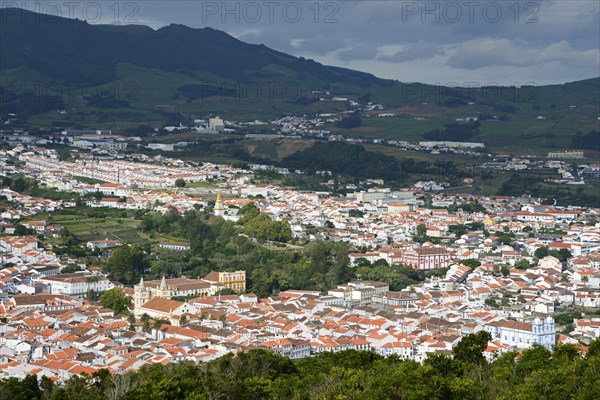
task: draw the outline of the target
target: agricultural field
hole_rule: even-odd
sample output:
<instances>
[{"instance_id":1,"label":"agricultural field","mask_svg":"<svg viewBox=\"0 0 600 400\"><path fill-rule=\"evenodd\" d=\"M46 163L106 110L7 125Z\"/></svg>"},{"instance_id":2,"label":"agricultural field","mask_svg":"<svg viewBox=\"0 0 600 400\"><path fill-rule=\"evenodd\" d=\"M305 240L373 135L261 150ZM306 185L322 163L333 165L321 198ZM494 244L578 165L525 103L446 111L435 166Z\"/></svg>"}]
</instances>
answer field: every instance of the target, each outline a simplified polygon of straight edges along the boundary
<instances>
[{"instance_id":1,"label":"agricultural field","mask_svg":"<svg viewBox=\"0 0 600 400\"><path fill-rule=\"evenodd\" d=\"M92 209L83 208L65 209L51 215L45 214L39 214L26 220L44 220L51 221L55 224L62 225L78 239L84 242L92 240L100 240L104 239L115 240L120 240L125 243L140 244L146 242L138 230L141 221L128 216L128 212L119 210L102 208Z\"/></svg>"},{"instance_id":2,"label":"agricultural field","mask_svg":"<svg viewBox=\"0 0 600 400\"><path fill-rule=\"evenodd\" d=\"M363 115L361 126L343 130L329 125L332 132L368 139L380 139L406 141L422 141L425 133L466 118L486 115L489 119L482 120L477 134L467 141L484 143L489 151L517 154L543 154L554 149L567 149L571 144L571 138L578 131L585 133L600 129L599 78L559 85L496 88L469 90L458 88L457 93L451 96L444 96L445 88L416 84L420 89L416 91L408 85L401 83L373 94L373 101L385 106L384 110L369 111ZM392 114L393 116L378 117L379 114ZM584 149L600 152L600 143L597 149ZM460 100L454 104L451 100Z\"/></svg>"},{"instance_id":3,"label":"agricultural field","mask_svg":"<svg viewBox=\"0 0 600 400\"><path fill-rule=\"evenodd\" d=\"M212 184L208 182L187 182L185 188L189 188L196 189L200 188L203 189L216 189L220 188L216 185Z\"/></svg>"}]
</instances>

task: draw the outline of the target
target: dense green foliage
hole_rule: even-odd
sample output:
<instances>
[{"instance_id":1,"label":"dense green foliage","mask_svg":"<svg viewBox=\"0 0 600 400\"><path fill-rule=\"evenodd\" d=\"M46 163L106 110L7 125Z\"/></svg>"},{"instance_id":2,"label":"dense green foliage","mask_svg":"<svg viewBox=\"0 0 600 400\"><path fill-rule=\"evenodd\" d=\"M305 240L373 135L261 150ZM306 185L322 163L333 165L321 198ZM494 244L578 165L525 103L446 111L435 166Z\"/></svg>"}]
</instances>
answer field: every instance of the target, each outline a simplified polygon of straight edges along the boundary
<instances>
[{"instance_id":1,"label":"dense green foliage","mask_svg":"<svg viewBox=\"0 0 600 400\"><path fill-rule=\"evenodd\" d=\"M547 246L543 246L536 249L534 253L535 257L539 259L543 258L547 256L552 256L563 262L572 257L571 252L567 249L564 248L559 250L551 249Z\"/></svg>"},{"instance_id":2,"label":"dense green foliage","mask_svg":"<svg viewBox=\"0 0 600 400\"><path fill-rule=\"evenodd\" d=\"M361 116L357 115L350 115L352 116L345 117L336 123L336 126L343 129L350 129L361 126L362 122Z\"/></svg>"},{"instance_id":3,"label":"dense green foliage","mask_svg":"<svg viewBox=\"0 0 600 400\"><path fill-rule=\"evenodd\" d=\"M348 245L343 243L329 242L312 242L303 247L281 247L274 250L260 243L261 239L270 240L289 240L289 225L285 223L265 220L265 216L259 213L256 207L248 205L240 210L243 216L238 224L210 215L208 211L187 212L183 217L173 210L164 214L150 213L143 217L141 228L148 235L163 234L183 238L190 243L190 251L153 262L150 268L150 275L157 278L162 275L173 276L182 274L192 277L204 276L209 272L215 270L225 271L242 269L247 271L248 289L259 296L265 296L287 289L300 289L324 291L352 279L353 273L349 266ZM254 240L251 234L256 234L259 240Z\"/></svg>"},{"instance_id":4,"label":"dense green foliage","mask_svg":"<svg viewBox=\"0 0 600 400\"><path fill-rule=\"evenodd\" d=\"M367 260L363 259L365 261L359 263L357 269L357 275L364 279L389 283L391 291L399 291L409 286L423 281L433 276L444 276L449 269L445 268L434 270L416 270L409 266L403 265L395 265L389 266L385 260L378 260L371 265Z\"/></svg>"},{"instance_id":5,"label":"dense green foliage","mask_svg":"<svg viewBox=\"0 0 600 400\"><path fill-rule=\"evenodd\" d=\"M105 264L105 269L109 274L110 278L127 284L131 284L137 281L145 273L149 266L148 261L146 260L142 250L139 246L132 246L124 245L115 249Z\"/></svg>"},{"instance_id":6,"label":"dense green foliage","mask_svg":"<svg viewBox=\"0 0 600 400\"><path fill-rule=\"evenodd\" d=\"M8 176L2 177L2 187L7 187L16 192L35 197L40 197L52 200L74 200L79 198L78 194L67 192L60 192L55 189L42 186L39 186L37 182L34 178L25 177L21 175L17 175L12 177Z\"/></svg>"},{"instance_id":7,"label":"dense green foliage","mask_svg":"<svg viewBox=\"0 0 600 400\"><path fill-rule=\"evenodd\" d=\"M584 134L579 130L572 138L571 146L574 148L587 150L600 151L600 131L590 131L586 134Z\"/></svg>"},{"instance_id":8,"label":"dense green foliage","mask_svg":"<svg viewBox=\"0 0 600 400\"><path fill-rule=\"evenodd\" d=\"M552 199L556 200L558 205L573 205L597 207L600 202L600 192L596 188L586 191L585 187L572 187L575 185L559 185L544 182L544 178L537 175L513 174L510 178L503 183L497 195L521 196L525 194L534 197L539 197L548 199L549 204L552 204Z\"/></svg>"},{"instance_id":9,"label":"dense green foliage","mask_svg":"<svg viewBox=\"0 0 600 400\"><path fill-rule=\"evenodd\" d=\"M30 115L46 112L52 110L61 110L65 108L65 103L62 97L58 97L49 95L41 95L36 92L35 88L25 91L20 87L16 85L0 85L1 113L8 113ZM25 101L25 99L36 99L36 101Z\"/></svg>"},{"instance_id":10,"label":"dense green foliage","mask_svg":"<svg viewBox=\"0 0 600 400\"><path fill-rule=\"evenodd\" d=\"M515 268L521 270L525 270L531 267L531 263L526 259L522 259L518 261L514 264Z\"/></svg>"},{"instance_id":11,"label":"dense green foliage","mask_svg":"<svg viewBox=\"0 0 600 400\"><path fill-rule=\"evenodd\" d=\"M449 206L447 209L451 212L456 212L460 210L467 212L484 212L486 209L477 201L474 201L470 202L466 202L454 205ZM480 223L474 223L477 224L482 224Z\"/></svg>"},{"instance_id":12,"label":"dense green foliage","mask_svg":"<svg viewBox=\"0 0 600 400\"><path fill-rule=\"evenodd\" d=\"M380 178L392 180L399 180L401 171L400 167L394 158L378 153L367 151L361 146L348 144L341 142L316 142L313 146L284 158L281 165L292 170L300 169L309 171L309 174L318 171L330 171L335 174L340 174L347 175L359 178Z\"/></svg>"},{"instance_id":13,"label":"dense green foliage","mask_svg":"<svg viewBox=\"0 0 600 400\"><path fill-rule=\"evenodd\" d=\"M99 301L102 306L108 308L112 309L117 314L127 310L131 302L131 298L120 288L114 288L104 292L100 297Z\"/></svg>"},{"instance_id":14,"label":"dense green foliage","mask_svg":"<svg viewBox=\"0 0 600 400\"><path fill-rule=\"evenodd\" d=\"M593 341L586 356L581 355L576 347L569 345L557 345L552 352L540 346L535 346L519 354L508 352L489 364L481 354L490 336L484 332L466 336L454 348L454 357L438 353L431 354L422 365L414 361L402 360L395 356L385 358L374 353L349 350L338 353L323 353L315 357L296 360L290 360L265 350L253 350L235 355L229 354L209 363L199 364L184 362L165 365L157 364L133 373L112 376L104 369L91 376L74 376L61 385L55 385L45 378L40 382L30 376L22 380L11 378L0 381L0 397L7 400L75 399L80 400L119 399L177 400L181 399L198 400L218 399L229 400L288 399L292 400L327 399L370 400L432 400L475 399L588 400L600 398L600 386L597 379L600 374L600 340Z\"/></svg>"},{"instance_id":15,"label":"dense green foliage","mask_svg":"<svg viewBox=\"0 0 600 400\"><path fill-rule=\"evenodd\" d=\"M439 141L468 141L478 134L481 123L478 121L464 124L456 123L446 124L443 129L437 129L424 133L423 137L428 140Z\"/></svg>"},{"instance_id":16,"label":"dense green foliage","mask_svg":"<svg viewBox=\"0 0 600 400\"><path fill-rule=\"evenodd\" d=\"M459 263L467 266L473 269L474 269L480 266L481 264L481 262L479 260L475 259L464 259L466 260L461 260Z\"/></svg>"},{"instance_id":17,"label":"dense green foliage","mask_svg":"<svg viewBox=\"0 0 600 400\"><path fill-rule=\"evenodd\" d=\"M240 214L243 215L240 222L244 227L244 233L260 241L270 240L268 241L286 242L291 239L291 229L289 223L286 221L275 221L265 214L261 214L258 208L253 203L249 203L240 210Z\"/></svg>"},{"instance_id":18,"label":"dense green foliage","mask_svg":"<svg viewBox=\"0 0 600 400\"><path fill-rule=\"evenodd\" d=\"M449 225L448 232L452 233L458 238L464 234L468 231L483 230L484 224L480 222L472 222L465 224L457 224Z\"/></svg>"}]
</instances>

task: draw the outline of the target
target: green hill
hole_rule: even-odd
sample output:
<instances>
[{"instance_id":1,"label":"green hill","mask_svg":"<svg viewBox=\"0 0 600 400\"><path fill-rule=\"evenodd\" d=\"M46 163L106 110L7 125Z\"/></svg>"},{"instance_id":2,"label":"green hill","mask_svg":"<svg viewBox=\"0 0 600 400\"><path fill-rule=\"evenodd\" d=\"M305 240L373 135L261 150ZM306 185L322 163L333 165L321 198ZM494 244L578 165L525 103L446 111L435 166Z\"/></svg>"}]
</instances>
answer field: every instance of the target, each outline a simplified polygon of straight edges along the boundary
<instances>
[{"instance_id":1,"label":"green hill","mask_svg":"<svg viewBox=\"0 0 600 400\"><path fill-rule=\"evenodd\" d=\"M491 150L530 153L546 152L553 149L571 148L573 136L578 132L600 131L600 77L558 85L510 87L450 88L418 84L398 84L373 94L373 100L386 105L388 109L372 114L372 118L363 118L363 126L349 131L350 136L377 137L393 140L419 141L424 140L449 140L483 142ZM456 129L446 129L447 135L431 135L437 129L443 131L447 125L461 125L466 128L469 122L458 121L478 116L479 122L477 130L466 136L456 133ZM396 114L393 118L374 117L381 112ZM600 151L600 142L595 147L585 149Z\"/></svg>"},{"instance_id":2,"label":"green hill","mask_svg":"<svg viewBox=\"0 0 600 400\"><path fill-rule=\"evenodd\" d=\"M62 18L52 18L20 9L0 9L0 51L0 90L3 112L20 114L20 127L31 127L90 125L113 128L144 123L160 124L168 119L165 113L176 111L203 115L212 112L249 119L303 111L310 101L303 101L315 90L333 90L359 94L366 90L377 90L391 86L393 82L365 73L342 68L325 66L312 60L292 56L270 49L263 45L251 45L238 40L223 32L211 28L195 29L180 25L172 25L156 30L143 26L121 26L91 25L84 21ZM70 109L67 117L57 115L56 109Z\"/></svg>"},{"instance_id":3,"label":"green hill","mask_svg":"<svg viewBox=\"0 0 600 400\"><path fill-rule=\"evenodd\" d=\"M116 68L120 63L127 63L148 69L158 69L175 73L194 79L204 79L204 72L225 79L246 83L281 78L285 71L289 77L303 82L318 81L367 87L373 85L385 85L387 82L372 75L336 67L327 67L311 60L295 57L270 49L263 45L253 45L242 42L223 32L211 28L195 29L175 24L156 30L143 26L92 25L76 19L50 18L20 9L1 9L0 14L3 23L1 29L2 57L0 61L0 70L25 67L38 71L46 77L63 82L80 82L86 84L106 84L120 77Z\"/></svg>"},{"instance_id":4,"label":"green hill","mask_svg":"<svg viewBox=\"0 0 600 400\"><path fill-rule=\"evenodd\" d=\"M119 132L144 124L158 127L212 114L238 120L268 119L288 115L347 110L350 104L338 101L318 101L323 92L352 99L383 104L386 110L364 113L361 126L348 129L331 125L331 131L358 137L397 140L465 140L483 142L493 151L542 152L552 149L571 147L576 132L600 131L600 78L549 86L455 88L385 80L366 73L323 65L314 61L281 53L262 45L250 45L212 28L194 29L181 25L172 25L156 30L143 26L91 25L84 21L46 16L19 9L0 8L0 118L6 119L11 113L11 125L3 125L4 129L61 128L74 127L107 128ZM462 121L468 117L479 117L479 126L472 130ZM390 117L378 117L379 113L394 114Z\"/></svg>"}]
</instances>

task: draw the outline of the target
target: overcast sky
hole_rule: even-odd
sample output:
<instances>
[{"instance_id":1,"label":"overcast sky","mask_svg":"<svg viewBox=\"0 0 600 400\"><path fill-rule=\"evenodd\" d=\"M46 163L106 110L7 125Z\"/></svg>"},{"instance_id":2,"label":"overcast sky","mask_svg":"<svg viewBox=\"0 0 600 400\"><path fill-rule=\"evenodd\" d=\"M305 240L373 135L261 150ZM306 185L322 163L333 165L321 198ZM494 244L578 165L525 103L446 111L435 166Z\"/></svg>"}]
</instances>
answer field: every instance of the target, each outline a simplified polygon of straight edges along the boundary
<instances>
[{"instance_id":1,"label":"overcast sky","mask_svg":"<svg viewBox=\"0 0 600 400\"><path fill-rule=\"evenodd\" d=\"M600 4L599 0L491 1L317 1L206 1L198 0L178 1L147 0L134 2L119 2L120 12L114 15L114 1L101 1L102 22L135 22L157 28L173 23L197 27L211 27L222 30L246 42L266 45L280 51L316 60L323 63L369 72L381 77L413 82L468 84L472 83L537 84L559 83L600 76ZM89 7L86 12L76 10L74 15L81 14L94 24L94 7Z\"/></svg>"}]
</instances>

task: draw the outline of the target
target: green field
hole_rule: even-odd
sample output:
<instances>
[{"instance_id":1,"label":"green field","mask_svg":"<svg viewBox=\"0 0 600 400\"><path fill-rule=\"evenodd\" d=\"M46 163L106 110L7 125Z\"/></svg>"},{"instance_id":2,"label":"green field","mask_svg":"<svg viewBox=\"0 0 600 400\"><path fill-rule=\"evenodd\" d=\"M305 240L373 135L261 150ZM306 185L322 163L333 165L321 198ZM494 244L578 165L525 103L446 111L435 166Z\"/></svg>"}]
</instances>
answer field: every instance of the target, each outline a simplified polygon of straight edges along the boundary
<instances>
[{"instance_id":1,"label":"green field","mask_svg":"<svg viewBox=\"0 0 600 400\"><path fill-rule=\"evenodd\" d=\"M105 182L100 180L86 177L78 176L74 176L73 178L83 183L90 184L90 185L99 184L105 183Z\"/></svg>"},{"instance_id":2,"label":"green field","mask_svg":"<svg viewBox=\"0 0 600 400\"><path fill-rule=\"evenodd\" d=\"M115 240L120 240L125 243L143 243L146 241L139 235L138 228L141 222L132 218L116 216L123 211L111 209L107 211L105 217L95 216L91 214L97 214L98 209L86 213L86 208L81 208L76 210L65 209L51 215L45 214L39 214L27 220L48 220L50 217L54 224L62 225L81 241L100 240L104 239Z\"/></svg>"},{"instance_id":3,"label":"green field","mask_svg":"<svg viewBox=\"0 0 600 400\"><path fill-rule=\"evenodd\" d=\"M424 140L423 134L449 123L455 123L457 118L474 117L483 114L499 117L505 115L509 120L490 119L481 121L480 133L467 141L483 142L489 151L534 154L543 154L554 149L567 149L570 145L572 136L578 131L586 133L592 130L600 131L600 77L561 85L553 85L527 88L498 88L499 95L494 97L481 90L462 93L470 103L451 106L444 103L450 98L439 94L443 89L424 85L423 93L407 89L411 85L399 84L373 94L373 101L385 105L387 109L370 112L370 118L363 118L361 127L341 131L333 126L332 131L341 132L351 137L378 138L389 140L414 141ZM380 113L395 114L395 117L375 117ZM584 150L600 152L600 142L597 148Z\"/></svg>"},{"instance_id":4,"label":"green field","mask_svg":"<svg viewBox=\"0 0 600 400\"><path fill-rule=\"evenodd\" d=\"M434 94L444 88L432 89L427 85L424 92L433 94L412 93L406 88L411 86L399 83L390 88L372 89L372 101L383 104L386 109L367 112L363 117L362 126L344 131L332 125L322 127L352 137L406 141L424 141L423 134L465 117L475 117L482 114L499 117L504 116L509 120L490 119L481 122L480 133L467 141L484 142L488 150L495 152L521 154L542 154L554 149L564 149L570 146L572 136L578 131L600 130L600 78L561 85L553 85L534 88L499 88L500 95L492 97L488 92L478 89L465 95L470 102L453 105L447 103L449 97ZM118 80L94 89L107 92L116 99L129 102L129 107L113 108L96 108L83 98L85 93L83 89L73 91L68 104L70 111L65 115L54 111L37 114L16 121L12 128L48 128L52 127L77 128L88 127L110 129L118 133L126 133L128 129L144 124L157 128L166 124L170 113L175 113L185 120L215 115L236 121L268 120L288 115L309 114L347 110L347 103L328 101L309 104L296 104L293 99L272 95L267 87L258 82L256 90L250 91L251 86L224 80L202 71L180 73L144 68L130 64L119 64L116 73ZM219 87L236 88L237 96L218 94L190 101L180 92L179 87L200 82L219 82ZM43 82L43 78L33 71L22 69L0 70L0 79L8 83L24 77L33 82ZM355 99L359 94L346 92L347 88L339 87L337 95ZM257 157L272 157L274 149L267 150L262 143L262 151L255 152ZM272 127L260 126L257 131L270 131ZM376 117L382 113L396 114L392 117ZM198 134L192 134L188 139L198 138ZM223 155L214 154L219 161Z\"/></svg>"},{"instance_id":5,"label":"green field","mask_svg":"<svg viewBox=\"0 0 600 400\"><path fill-rule=\"evenodd\" d=\"M185 187L188 188L199 188L214 189L218 189L218 186L215 185L208 182L187 182Z\"/></svg>"},{"instance_id":6,"label":"green field","mask_svg":"<svg viewBox=\"0 0 600 400\"><path fill-rule=\"evenodd\" d=\"M63 225L70 233L83 242L106 239L113 240L120 240L124 243L133 244L138 244L149 243L156 244L169 241L174 242L186 242L183 238L155 232L148 234L143 232L139 229L141 221L131 216L121 216L122 213L131 214L121 210L111 209L92 209L81 207L74 209L64 209L52 214L39 214L33 217L25 219L25 221L34 220L50 220L55 224ZM170 250L160 249L164 253L173 253ZM158 246L154 246L154 250L159 251ZM49 242L59 242L54 239Z\"/></svg>"}]
</instances>

